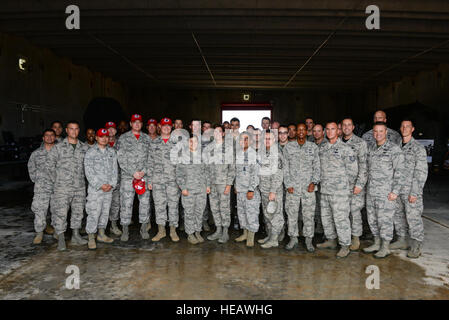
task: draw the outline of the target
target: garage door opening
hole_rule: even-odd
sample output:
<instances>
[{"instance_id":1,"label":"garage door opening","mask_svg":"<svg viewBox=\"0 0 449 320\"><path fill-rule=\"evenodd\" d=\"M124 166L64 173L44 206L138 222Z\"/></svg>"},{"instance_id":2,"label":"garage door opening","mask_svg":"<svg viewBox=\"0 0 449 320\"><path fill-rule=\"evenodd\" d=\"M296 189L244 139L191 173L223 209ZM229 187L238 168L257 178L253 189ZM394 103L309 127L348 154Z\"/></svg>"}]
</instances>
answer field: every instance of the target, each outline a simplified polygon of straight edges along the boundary
<instances>
[{"instance_id":1,"label":"garage door opening","mask_svg":"<svg viewBox=\"0 0 449 320\"><path fill-rule=\"evenodd\" d=\"M221 107L221 115L222 123L225 121L229 121L236 116L240 121L240 132L245 131L248 125L252 125L256 128L261 128L261 122L262 118L267 117L272 118L272 105L269 103L247 103L249 104L241 103L223 103Z\"/></svg>"}]
</instances>

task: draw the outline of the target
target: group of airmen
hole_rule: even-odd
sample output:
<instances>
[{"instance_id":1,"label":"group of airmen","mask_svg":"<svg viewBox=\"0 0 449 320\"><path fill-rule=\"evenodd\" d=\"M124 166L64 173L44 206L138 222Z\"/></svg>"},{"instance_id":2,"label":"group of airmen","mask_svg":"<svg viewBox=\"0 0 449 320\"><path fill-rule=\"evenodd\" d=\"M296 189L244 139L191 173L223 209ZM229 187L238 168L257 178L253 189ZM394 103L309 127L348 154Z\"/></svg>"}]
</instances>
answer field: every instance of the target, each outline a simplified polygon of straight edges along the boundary
<instances>
[{"instance_id":1,"label":"group of airmen","mask_svg":"<svg viewBox=\"0 0 449 320\"><path fill-rule=\"evenodd\" d=\"M188 242L194 245L205 241L200 232L211 231L207 222L210 211L216 230L206 238L223 244L228 241L233 206L237 208L237 220L242 233L235 240L253 248L259 227L263 223L266 237L256 240L262 248L275 248L288 235L287 251L298 247L300 235L304 237L306 251L316 251L313 241L315 234L324 231L325 241L315 246L320 249L338 249L336 258L343 258L360 249L360 238L363 232L362 208L366 208L368 223L374 242L362 251L373 254L378 259L389 255L391 249L405 249L409 258L417 258L421 255L424 236L423 213L423 189L427 178L428 168L425 148L413 138L414 126L411 120L402 120L399 133L387 127L386 112L376 111L373 128L360 138L353 133L355 126L351 118L343 119L340 123L330 122L323 126L308 118L305 123L284 125L263 117L260 130L251 125L240 133L240 119L234 118L229 122L213 125L209 121L192 120L188 130L184 130L182 120L165 118L160 121L149 119L144 133L142 115L132 114L129 131L124 120L118 126L110 121L100 130L87 129L87 143L79 141L80 124L72 120L65 125L66 137L62 139L62 123L58 121L43 132L43 144L32 153L28 163L29 175L34 184L34 195L31 208L35 216L34 223L36 234L33 244L41 244L45 230L58 240L58 250L66 250L65 233L70 208L71 245L87 245L89 249L96 249L96 242L111 243L115 240L105 234L110 220L110 232L125 242L129 240L135 194L139 201L138 216L141 239L149 239L150 217L153 211L158 230L152 241L157 242L165 237L168 223L170 240L179 242L178 229L185 230ZM80 235L85 210L87 214L85 229L88 240ZM51 212L51 226L47 225L47 211ZM395 234L397 240L390 244Z\"/></svg>"}]
</instances>

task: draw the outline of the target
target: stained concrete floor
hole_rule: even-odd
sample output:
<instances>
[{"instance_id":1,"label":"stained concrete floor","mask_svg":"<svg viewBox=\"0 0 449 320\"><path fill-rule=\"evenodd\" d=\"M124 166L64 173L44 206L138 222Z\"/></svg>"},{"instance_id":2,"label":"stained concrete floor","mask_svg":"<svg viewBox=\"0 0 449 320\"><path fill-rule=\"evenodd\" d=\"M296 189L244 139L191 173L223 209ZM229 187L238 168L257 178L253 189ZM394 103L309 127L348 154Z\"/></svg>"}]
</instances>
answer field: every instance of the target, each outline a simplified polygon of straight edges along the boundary
<instances>
[{"instance_id":1,"label":"stained concrete floor","mask_svg":"<svg viewBox=\"0 0 449 320\"><path fill-rule=\"evenodd\" d=\"M264 250L259 247L249 248L231 241L224 245L209 241L195 246L188 244L184 232L180 243L171 243L167 238L155 245L148 241L140 241L137 226L132 226L130 243L122 244L118 240L111 245L99 244L97 251L88 251L86 247L71 246L69 240L67 252L58 252L52 236L45 236L43 245L36 247L31 244L33 237L33 217L29 209L31 197L31 187L27 182L11 184L0 183L0 299L224 299L228 300L237 299L449 299L449 228L444 226L449 213L448 195L449 185L446 180L435 179L434 188L428 196L431 200L429 212L424 214L433 220L425 219L426 240L423 257L415 260L407 259L405 251L399 250L386 259L379 260L361 252L355 252L343 260L335 260L335 250L320 250L313 254L307 253L303 247L290 252L280 248ZM76 265L80 271L80 288L70 290L65 287L67 276L66 267ZM380 289L367 289L365 283L368 276L365 269L371 265L377 266L380 271ZM233 230L231 238L238 235ZM150 232L152 236L156 232L154 228Z\"/></svg>"}]
</instances>

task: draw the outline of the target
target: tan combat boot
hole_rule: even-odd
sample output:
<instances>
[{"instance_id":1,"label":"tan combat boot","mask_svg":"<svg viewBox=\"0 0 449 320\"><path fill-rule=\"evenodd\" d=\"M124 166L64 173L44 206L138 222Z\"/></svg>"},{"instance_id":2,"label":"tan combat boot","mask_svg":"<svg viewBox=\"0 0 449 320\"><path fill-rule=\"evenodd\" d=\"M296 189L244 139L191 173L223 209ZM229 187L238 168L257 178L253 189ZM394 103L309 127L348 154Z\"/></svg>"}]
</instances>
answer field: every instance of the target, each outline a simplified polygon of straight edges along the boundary
<instances>
[{"instance_id":1,"label":"tan combat boot","mask_svg":"<svg viewBox=\"0 0 449 320\"><path fill-rule=\"evenodd\" d=\"M336 256L338 258L344 258L348 256L350 252L349 246L341 246L340 250L339 251Z\"/></svg>"},{"instance_id":2,"label":"tan combat boot","mask_svg":"<svg viewBox=\"0 0 449 320\"><path fill-rule=\"evenodd\" d=\"M411 244L411 248L408 250L407 257L415 259L420 257L422 253L422 242L412 239L410 240Z\"/></svg>"},{"instance_id":3,"label":"tan combat boot","mask_svg":"<svg viewBox=\"0 0 449 320\"><path fill-rule=\"evenodd\" d=\"M104 243L112 243L114 240L106 235L105 233L105 229L99 229L99 232L97 236L97 241Z\"/></svg>"},{"instance_id":4,"label":"tan combat boot","mask_svg":"<svg viewBox=\"0 0 449 320\"><path fill-rule=\"evenodd\" d=\"M248 230L244 229L242 235L234 240L237 242L242 242L246 240L247 240Z\"/></svg>"},{"instance_id":5,"label":"tan combat boot","mask_svg":"<svg viewBox=\"0 0 449 320\"><path fill-rule=\"evenodd\" d=\"M249 247L254 247L254 239L255 233L250 231L248 231L247 234L247 239L246 246Z\"/></svg>"},{"instance_id":6,"label":"tan combat boot","mask_svg":"<svg viewBox=\"0 0 449 320\"><path fill-rule=\"evenodd\" d=\"M96 247L95 234L88 234L88 249L90 250L94 250L98 247Z\"/></svg>"},{"instance_id":7,"label":"tan combat boot","mask_svg":"<svg viewBox=\"0 0 449 320\"><path fill-rule=\"evenodd\" d=\"M195 245L196 244L198 244L198 241L194 234L190 234L189 236L188 234L188 242Z\"/></svg>"},{"instance_id":8,"label":"tan combat boot","mask_svg":"<svg viewBox=\"0 0 449 320\"><path fill-rule=\"evenodd\" d=\"M391 249L395 250L396 249L400 249L407 250L409 247L407 240L408 239L404 236L400 236L395 242L391 243L390 248Z\"/></svg>"},{"instance_id":9,"label":"tan combat boot","mask_svg":"<svg viewBox=\"0 0 449 320\"><path fill-rule=\"evenodd\" d=\"M110 232L111 232L115 235L117 236L121 236L122 235L122 231L119 228L117 224L117 221L111 221L111 225Z\"/></svg>"},{"instance_id":10,"label":"tan combat boot","mask_svg":"<svg viewBox=\"0 0 449 320\"><path fill-rule=\"evenodd\" d=\"M333 240L328 240L323 243L317 244L317 248L322 249L335 249L337 248L337 244L336 239L331 239Z\"/></svg>"},{"instance_id":11,"label":"tan combat boot","mask_svg":"<svg viewBox=\"0 0 449 320\"><path fill-rule=\"evenodd\" d=\"M204 239L202 237L200 232L195 232L195 236L199 243L205 242L204 241Z\"/></svg>"},{"instance_id":12,"label":"tan combat boot","mask_svg":"<svg viewBox=\"0 0 449 320\"><path fill-rule=\"evenodd\" d=\"M33 244L38 245L39 243L40 245L43 239L43 232L38 232L35 237L33 241Z\"/></svg>"},{"instance_id":13,"label":"tan combat boot","mask_svg":"<svg viewBox=\"0 0 449 320\"><path fill-rule=\"evenodd\" d=\"M174 226L170 226L170 237L173 242L178 242L180 240L178 236L176 231L176 227Z\"/></svg>"},{"instance_id":14,"label":"tan combat boot","mask_svg":"<svg viewBox=\"0 0 449 320\"><path fill-rule=\"evenodd\" d=\"M152 238L152 241L156 242L159 241L166 236L166 232L165 225L158 225L158 232L155 237Z\"/></svg>"},{"instance_id":15,"label":"tan combat boot","mask_svg":"<svg viewBox=\"0 0 449 320\"><path fill-rule=\"evenodd\" d=\"M363 252L367 253L371 253L380 249L380 237L374 237L374 243L370 246L363 249Z\"/></svg>"},{"instance_id":16,"label":"tan combat boot","mask_svg":"<svg viewBox=\"0 0 449 320\"><path fill-rule=\"evenodd\" d=\"M378 252L374 254L375 259L376 258L383 258L387 257L391 253L389 249L389 247L390 241L386 240L382 240L382 243L379 251L376 251Z\"/></svg>"},{"instance_id":17,"label":"tan combat boot","mask_svg":"<svg viewBox=\"0 0 449 320\"><path fill-rule=\"evenodd\" d=\"M53 235L54 233L54 229L51 225L47 225L45 229L45 233L50 234L48 235Z\"/></svg>"},{"instance_id":18,"label":"tan combat boot","mask_svg":"<svg viewBox=\"0 0 449 320\"><path fill-rule=\"evenodd\" d=\"M350 249L351 251L355 251L359 249L360 247L360 241L358 236L353 236L352 239Z\"/></svg>"}]
</instances>

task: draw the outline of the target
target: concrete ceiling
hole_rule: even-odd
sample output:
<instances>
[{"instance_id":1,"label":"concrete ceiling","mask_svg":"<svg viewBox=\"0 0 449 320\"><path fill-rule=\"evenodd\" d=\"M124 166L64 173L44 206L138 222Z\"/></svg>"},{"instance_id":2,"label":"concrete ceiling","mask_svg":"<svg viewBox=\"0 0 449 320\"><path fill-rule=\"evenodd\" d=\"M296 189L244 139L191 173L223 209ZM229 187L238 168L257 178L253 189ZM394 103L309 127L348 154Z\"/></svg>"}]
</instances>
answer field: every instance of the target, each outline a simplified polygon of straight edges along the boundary
<instances>
[{"instance_id":1,"label":"concrete ceiling","mask_svg":"<svg viewBox=\"0 0 449 320\"><path fill-rule=\"evenodd\" d=\"M251 88L345 88L349 89L374 86L425 70L430 70L440 63L449 62L449 0L379 0L375 1L347 0L307 0L182 1L165 0L87 1L22 0L18 1L1 1L0 6L0 31L24 37L36 45L53 50L57 55L71 58L74 62L129 84L184 87ZM75 2L81 10L81 30L66 30L65 25L65 7ZM380 30L367 30L365 26L366 17L365 8L371 4L377 4L381 11Z\"/></svg>"}]
</instances>

